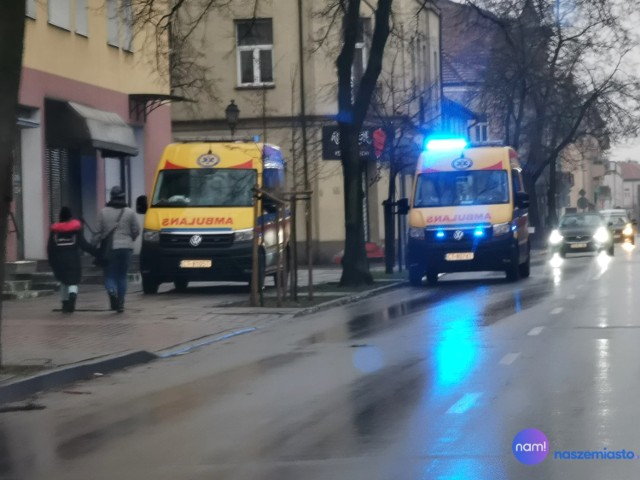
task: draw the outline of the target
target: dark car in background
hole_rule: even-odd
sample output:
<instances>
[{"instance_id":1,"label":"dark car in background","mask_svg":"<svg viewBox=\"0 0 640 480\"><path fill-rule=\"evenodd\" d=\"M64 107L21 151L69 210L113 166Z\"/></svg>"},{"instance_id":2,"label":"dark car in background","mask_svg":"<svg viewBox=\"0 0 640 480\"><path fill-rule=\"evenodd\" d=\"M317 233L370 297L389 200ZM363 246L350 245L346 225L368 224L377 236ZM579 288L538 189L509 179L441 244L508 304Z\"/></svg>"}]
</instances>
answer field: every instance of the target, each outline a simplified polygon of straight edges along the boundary
<instances>
[{"instance_id":1,"label":"dark car in background","mask_svg":"<svg viewBox=\"0 0 640 480\"><path fill-rule=\"evenodd\" d=\"M614 245L612 233L603 217L597 213L571 213L561 217L558 227L552 231L549 240L549 245L552 253L559 253L561 257L565 257L569 253L596 252L606 251L608 255L614 256Z\"/></svg>"},{"instance_id":2,"label":"dark car in background","mask_svg":"<svg viewBox=\"0 0 640 480\"><path fill-rule=\"evenodd\" d=\"M637 233L637 222L629 219L625 210L619 209L614 209L610 210L603 210L599 212L604 218L609 227L612 232L615 243L629 243L633 245L635 244L635 237Z\"/></svg>"}]
</instances>

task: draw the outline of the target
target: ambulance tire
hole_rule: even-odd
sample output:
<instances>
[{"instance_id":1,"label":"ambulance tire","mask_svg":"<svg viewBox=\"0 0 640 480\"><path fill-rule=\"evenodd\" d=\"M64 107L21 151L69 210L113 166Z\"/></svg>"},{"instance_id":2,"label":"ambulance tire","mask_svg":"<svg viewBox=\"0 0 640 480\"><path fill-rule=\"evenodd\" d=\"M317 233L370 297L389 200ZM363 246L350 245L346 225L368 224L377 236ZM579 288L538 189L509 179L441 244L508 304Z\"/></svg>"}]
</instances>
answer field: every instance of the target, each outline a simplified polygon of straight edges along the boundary
<instances>
[{"instance_id":1,"label":"ambulance tire","mask_svg":"<svg viewBox=\"0 0 640 480\"><path fill-rule=\"evenodd\" d=\"M519 276L522 278L528 278L530 275L530 258L529 256L525 262L519 265Z\"/></svg>"},{"instance_id":2,"label":"ambulance tire","mask_svg":"<svg viewBox=\"0 0 640 480\"><path fill-rule=\"evenodd\" d=\"M511 262L505 271L507 280L513 282L520 280L520 266L518 263L518 258L517 254L511 256Z\"/></svg>"},{"instance_id":3,"label":"ambulance tire","mask_svg":"<svg viewBox=\"0 0 640 480\"><path fill-rule=\"evenodd\" d=\"M530 263L531 255L530 246L528 243L527 248L527 261L519 265L519 274L521 278L528 278L530 275Z\"/></svg>"},{"instance_id":4,"label":"ambulance tire","mask_svg":"<svg viewBox=\"0 0 640 480\"><path fill-rule=\"evenodd\" d=\"M178 279L173 281L174 285L176 291L182 293L186 291L188 287L189 281L184 279Z\"/></svg>"},{"instance_id":5,"label":"ambulance tire","mask_svg":"<svg viewBox=\"0 0 640 480\"><path fill-rule=\"evenodd\" d=\"M427 270L426 276L428 285L433 286L437 285L439 278L439 273L435 271L431 270Z\"/></svg>"},{"instance_id":6,"label":"ambulance tire","mask_svg":"<svg viewBox=\"0 0 640 480\"><path fill-rule=\"evenodd\" d=\"M146 275L142 275L142 285L143 293L147 295L157 294L159 287L160 283L153 277Z\"/></svg>"},{"instance_id":7,"label":"ambulance tire","mask_svg":"<svg viewBox=\"0 0 640 480\"><path fill-rule=\"evenodd\" d=\"M409 267L409 282L412 286L419 287L423 285L422 280L424 276L424 269L415 266L413 267Z\"/></svg>"}]
</instances>

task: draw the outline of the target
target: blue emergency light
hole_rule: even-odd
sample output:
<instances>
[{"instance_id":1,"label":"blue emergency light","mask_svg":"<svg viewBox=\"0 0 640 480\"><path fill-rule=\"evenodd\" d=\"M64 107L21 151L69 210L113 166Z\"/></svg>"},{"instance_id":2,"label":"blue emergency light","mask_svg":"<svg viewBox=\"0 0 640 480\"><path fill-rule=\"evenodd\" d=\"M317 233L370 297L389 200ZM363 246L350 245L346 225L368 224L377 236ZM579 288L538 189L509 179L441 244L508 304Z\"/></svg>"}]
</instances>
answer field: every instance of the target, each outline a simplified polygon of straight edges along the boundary
<instances>
[{"instance_id":1,"label":"blue emergency light","mask_svg":"<svg viewBox=\"0 0 640 480\"><path fill-rule=\"evenodd\" d=\"M429 140L426 144L426 150L431 151L455 151L464 150L468 145L467 141L463 138L438 138Z\"/></svg>"},{"instance_id":2,"label":"blue emergency light","mask_svg":"<svg viewBox=\"0 0 640 480\"><path fill-rule=\"evenodd\" d=\"M484 230L481 228L476 228L474 231L474 236L477 237L483 237L484 235Z\"/></svg>"},{"instance_id":3,"label":"blue emergency light","mask_svg":"<svg viewBox=\"0 0 640 480\"><path fill-rule=\"evenodd\" d=\"M444 238L445 234L444 231L440 230L438 232L437 230L436 237L439 238Z\"/></svg>"}]
</instances>

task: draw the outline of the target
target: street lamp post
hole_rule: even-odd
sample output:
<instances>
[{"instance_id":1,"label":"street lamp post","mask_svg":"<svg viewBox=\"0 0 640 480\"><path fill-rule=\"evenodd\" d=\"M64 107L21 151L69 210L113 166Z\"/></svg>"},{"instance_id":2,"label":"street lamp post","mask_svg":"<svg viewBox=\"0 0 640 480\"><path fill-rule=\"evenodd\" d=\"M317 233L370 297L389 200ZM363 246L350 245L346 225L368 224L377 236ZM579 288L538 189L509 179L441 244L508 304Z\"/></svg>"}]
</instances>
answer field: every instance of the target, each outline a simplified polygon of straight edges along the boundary
<instances>
[{"instance_id":1,"label":"street lamp post","mask_svg":"<svg viewBox=\"0 0 640 480\"><path fill-rule=\"evenodd\" d=\"M238 107L234 102L234 100L231 100L230 104L226 107L225 111L225 115L227 123L231 132L231 138L233 139L236 127L238 122L240 111Z\"/></svg>"}]
</instances>

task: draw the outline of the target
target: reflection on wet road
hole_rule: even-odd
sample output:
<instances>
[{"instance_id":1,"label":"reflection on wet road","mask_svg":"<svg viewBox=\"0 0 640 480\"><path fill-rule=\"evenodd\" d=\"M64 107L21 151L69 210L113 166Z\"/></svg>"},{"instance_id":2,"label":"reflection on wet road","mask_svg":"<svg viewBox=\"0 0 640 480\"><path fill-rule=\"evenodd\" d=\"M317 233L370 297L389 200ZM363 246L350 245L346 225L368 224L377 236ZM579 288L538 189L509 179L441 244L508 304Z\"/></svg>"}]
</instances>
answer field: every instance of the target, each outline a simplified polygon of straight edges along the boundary
<instances>
[{"instance_id":1,"label":"reflection on wet road","mask_svg":"<svg viewBox=\"0 0 640 480\"><path fill-rule=\"evenodd\" d=\"M532 278L512 285L495 274L446 275L436 288L409 288L293 323L283 323L242 339L82 385L92 395L76 396L54 393L43 396L44 411L0 414L0 478L243 479L534 479L631 478L639 473L640 462L563 462L550 457L538 466L522 466L511 453L511 442L518 431L534 427L546 433L552 450L609 449L640 449L640 436L632 420L640 414L640 405L632 400L639 391L640 331L639 258L634 250L617 249L615 257L552 258L532 269Z\"/></svg>"}]
</instances>

